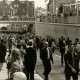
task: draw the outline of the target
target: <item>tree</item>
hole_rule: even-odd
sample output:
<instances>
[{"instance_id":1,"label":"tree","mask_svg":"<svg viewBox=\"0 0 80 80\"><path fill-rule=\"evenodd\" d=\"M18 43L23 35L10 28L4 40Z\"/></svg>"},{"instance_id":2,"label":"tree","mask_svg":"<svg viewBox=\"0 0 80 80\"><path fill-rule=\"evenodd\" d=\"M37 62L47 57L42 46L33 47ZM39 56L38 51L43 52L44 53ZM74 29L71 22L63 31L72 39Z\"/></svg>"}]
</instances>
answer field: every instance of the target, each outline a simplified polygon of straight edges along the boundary
<instances>
[{"instance_id":1,"label":"tree","mask_svg":"<svg viewBox=\"0 0 80 80\"><path fill-rule=\"evenodd\" d=\"M63 6L64 5L60 4L58 10L60 11L57 13L62 14L63 12Z\"/></svg>"}]
</instances>

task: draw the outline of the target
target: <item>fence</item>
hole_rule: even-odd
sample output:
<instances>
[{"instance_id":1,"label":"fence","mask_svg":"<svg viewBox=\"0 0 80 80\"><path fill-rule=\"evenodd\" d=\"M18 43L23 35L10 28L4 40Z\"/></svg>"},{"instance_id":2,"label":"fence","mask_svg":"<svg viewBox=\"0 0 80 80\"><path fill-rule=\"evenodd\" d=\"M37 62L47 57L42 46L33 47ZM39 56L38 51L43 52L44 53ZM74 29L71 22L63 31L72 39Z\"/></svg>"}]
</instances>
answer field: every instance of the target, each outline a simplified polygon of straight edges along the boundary
<instances>
[{"instance_id":1,"label":"fence","mask_svg":"<svg viewBox=\"0 0 80 80\"><path fill-rule=\"evenodd\" d=\"M43 19L43 17L39 19L39 18L35 20L38 22L46 22L53 23L57 23L70 24L74 24L79 23L80 25L80 16L76 17L78 16L73 16L61 17L56 17L52 18L52 16L48 16L50 17L44 17Z\"/></svg>"}]
</instances>

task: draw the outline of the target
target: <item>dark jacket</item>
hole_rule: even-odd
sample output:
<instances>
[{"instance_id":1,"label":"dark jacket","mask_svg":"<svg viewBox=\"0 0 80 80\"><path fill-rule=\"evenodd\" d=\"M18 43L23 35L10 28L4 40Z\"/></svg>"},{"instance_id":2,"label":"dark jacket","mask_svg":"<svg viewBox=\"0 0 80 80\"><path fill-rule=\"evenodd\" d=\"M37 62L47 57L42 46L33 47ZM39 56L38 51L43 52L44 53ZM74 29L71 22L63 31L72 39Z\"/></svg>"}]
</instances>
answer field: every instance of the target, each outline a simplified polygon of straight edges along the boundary
<instances>
[{"instance_id":1,"label":"dark jacket","mask_svg":"<svg viewBox=\"0 0 80 80\"><path fill-rule=\"evenodd\" d=\"M68 74L72 74L73 73L71 67L68 65L71 65L76 71L75 75L76 74L80 73L79 72L79 61L77 53L74 52L73 54L74 56L74 66L73 63L73 58L71 53L69 51L68 53L64 55L65 63L65 73Z\"/></svg>"},{"instance_id":2,"label":"dark jacket","mask_svg":"<svg viewBox=\"0 0 80 80\"><path fill-rule=\"evenodd\" d=\"M34 68L34 67L36 63L37 55L36 54L36 50L34 48L30 47L28 48L26 48L26 55L24 57L24 64L26 68L31 69L29 68Z\"/></svg>"},{"instance_id":3,"label":"dark jacket","mask_svg":"<svg viewBox=\"0 0 80 80\"><path fill-rule=\"evenodd\" d=\"M60 39L59 44L60 52L63 53L65 53L65 44L62 39L61 41Z\"/></svg>"},{"instance_id":4,"label":"dark jacket","mask_svg":"<svg viewBox=\"0 0 80 80\"><path fill-rule=\"evenodd\" d=\"M48 57L48 52L46 48L43 48L40 53L40 57L43 62L47 61ZM50 57L50 59L53 63L53 58L51 49L49 47Z\"/></svg>"},{"instance_id":5,"label":"dark jacket","mask_svg":"<svg viewBox=\"0 0 80 80\"><path fill-rule=\"evenodd\" d=\"M5 62L6 50L6 46L4 44L0 44L0 62Z\"/></svg>"}]
</instances>

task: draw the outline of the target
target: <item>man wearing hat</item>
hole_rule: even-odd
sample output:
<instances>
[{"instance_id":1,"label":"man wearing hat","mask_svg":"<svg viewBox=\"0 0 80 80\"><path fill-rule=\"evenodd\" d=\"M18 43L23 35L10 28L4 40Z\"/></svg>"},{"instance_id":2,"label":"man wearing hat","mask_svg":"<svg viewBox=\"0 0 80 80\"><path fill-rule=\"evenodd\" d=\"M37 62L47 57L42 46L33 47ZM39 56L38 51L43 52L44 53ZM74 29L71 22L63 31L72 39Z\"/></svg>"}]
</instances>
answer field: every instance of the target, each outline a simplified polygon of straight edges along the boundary
<instances>
[{"instance_id":1,"label":"man wearing hat","mask_svg":"<svg viewBox=\"0 0 80 80\"><path fill-rule=\"evenodd\" d=\"M51 50L48 46L48 42L44 42L44 47L41 51L40 53L40 57L43 63L44 69L44 74L43 72L45 79L45 80L49 80L48 77L49 74L51 70L51 62L50 62L51 60L53 64L52 50L51 52Z\"/></svg>"},{"instance_id":2,"label":"man wearing hat","mask_svg":"<svg viewBox=\"0 0 80 80\"><path fill-rule=\"evenodd\" d=\"M74 53L74 47L72 43L72 42L71 40L68 46L68 52L64 55L65 63L65 78L66 80L70 80L72 76L73 80L78 80L79 68L79 62L78 55L75 51Z\"/></svg>"}]
</instances>

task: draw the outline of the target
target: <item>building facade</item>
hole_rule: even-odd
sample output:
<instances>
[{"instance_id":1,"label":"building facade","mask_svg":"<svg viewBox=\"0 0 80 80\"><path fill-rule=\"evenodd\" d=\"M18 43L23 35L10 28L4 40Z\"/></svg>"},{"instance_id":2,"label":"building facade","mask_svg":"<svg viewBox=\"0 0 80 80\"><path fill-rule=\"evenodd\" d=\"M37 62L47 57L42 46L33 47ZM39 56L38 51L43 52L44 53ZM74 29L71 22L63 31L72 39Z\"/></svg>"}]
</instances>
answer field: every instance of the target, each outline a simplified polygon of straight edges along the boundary
<instances>
[{"instance_id":1,"label":"building facade","mask_svg":"<svg viewBox=\"0 0 80 80\"><path fill-rule=\"evenodd\" d=\"M26 1L21 0L23 1L19 0L21 1L17 0L12 1L2 0L4 1L0 1L0 16L9 16L7 15L14 16L21 16L19 17L25 16L30 17L34 17L34 2L33 1L29 1L25 0Z\"/></svg>"},{"instance_id":2,"label":"building facade","mask_svg":"<svg viewBox=\"0 0 80 80\"><path fill-rule=\"evenodd\" d=\"M74 3L76 1L74 0L49 0L49 2L47 6L49 12L50 10L54 16L54 14L55 14L58 8L61 4L65 4L68 3L66 4Z\"/></svg>"},{"instance_id":3,"label":"building facade","mask_svg":"<svg viewBox=\"0 0 80 80\"><path fill-rule=\"evenodd\" d=\"M14 14L15 16L19 16L26 15L26 3L22 4L19 0L17 0L13 1L10 5L14 8Z\"/></svg>"},{"instance_id":4,"label":"building facade","mask_svg":"<svg viewBox=\"0 0 80 80\"><path fill-rule=\"evenodd\" d=\"M13 8L7 0L2 0L4 1L0 1L0 16L4 16L13 15L14 8L13 10Z\"/></svg>"}]
</instances>

